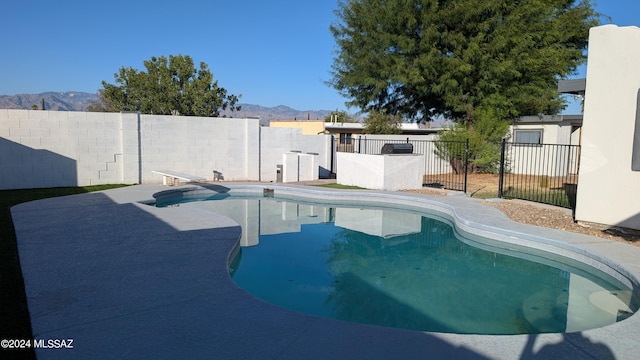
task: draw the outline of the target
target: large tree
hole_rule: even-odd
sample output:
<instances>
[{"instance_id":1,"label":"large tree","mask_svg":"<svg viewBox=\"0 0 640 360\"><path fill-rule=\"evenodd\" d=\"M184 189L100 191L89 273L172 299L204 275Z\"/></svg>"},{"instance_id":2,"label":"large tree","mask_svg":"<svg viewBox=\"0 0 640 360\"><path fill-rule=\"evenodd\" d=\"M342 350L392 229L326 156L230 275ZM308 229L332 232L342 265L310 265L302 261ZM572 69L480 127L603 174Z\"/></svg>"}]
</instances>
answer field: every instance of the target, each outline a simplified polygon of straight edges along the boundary
<instances>
[{"instance_id":1,"label":"large tree","mask_svg":"<svg viewBox=\"0 0 640 360\"><path fill-rule=\"evenodd\" d=\"M200 69L196 68L191 57L180 55L176 56L170 55L168 60L165 56L155 57L143 62L147 71L141 71L128 67L123 67L114 75L116 85L102 81L103 88L99 92L99 100L92 105L91 109L107 111L137 111L148 114L199 116L211 117L219 116L221 110L229 109L233 111L241 110L237 103L240 95L228 94L227 90L219 86L205 62L200 62Z\"/></svg>"},{"instance_id":2,"label":"large tree","mask_svg":"<svg viewBox=\"0 0 640 360\"><path fill-rule=\"evenodd\" d=\"M332 86L350 100L348 104L358 107L365 112L375 111L401 115L405 118L430 120L438 116L443 116L472 125L477 108L491 108L499 118L506 119L522 115L557 113L566 105L557 92L557 81L574 73L579 65L584 62L589 28L598 24L599 17L590 0L517 0L341 0L336 11L337 19L330 27L338 47L334 61Z\"/></svg>"},{"instance_id":3,"label":"large tree","mask_svg":"<svg viewBox=\"0 0 640 360\"><path fill-rule=\"evenodd\" d=\"M363 127L363 132L366 134L402 134L401 125L402 120L399 115L389 115L382 112L375 111L371 111L368 115L364 122Z\"/></svg>"}]
</instances>

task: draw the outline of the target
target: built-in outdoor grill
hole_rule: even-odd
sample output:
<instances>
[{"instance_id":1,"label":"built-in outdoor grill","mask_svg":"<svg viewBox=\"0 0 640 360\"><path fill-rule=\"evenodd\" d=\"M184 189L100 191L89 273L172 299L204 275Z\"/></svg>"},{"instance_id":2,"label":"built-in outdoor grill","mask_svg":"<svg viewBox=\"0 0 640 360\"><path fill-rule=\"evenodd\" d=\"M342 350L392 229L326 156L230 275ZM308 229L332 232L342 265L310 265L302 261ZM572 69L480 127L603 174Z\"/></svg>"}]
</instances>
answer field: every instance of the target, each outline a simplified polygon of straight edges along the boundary
<instances>
[{"instance_id":1,"label":"built-in outdoor grill","mask_svg":"<svg viewBox=\"0 0 640 360\"><path fill-rule=\"evenodd\" d=\"M381 154L412 154L413 152L413 144L409 143L388 143L384 144L381 150Z\"/></svg>"}]
</instances>

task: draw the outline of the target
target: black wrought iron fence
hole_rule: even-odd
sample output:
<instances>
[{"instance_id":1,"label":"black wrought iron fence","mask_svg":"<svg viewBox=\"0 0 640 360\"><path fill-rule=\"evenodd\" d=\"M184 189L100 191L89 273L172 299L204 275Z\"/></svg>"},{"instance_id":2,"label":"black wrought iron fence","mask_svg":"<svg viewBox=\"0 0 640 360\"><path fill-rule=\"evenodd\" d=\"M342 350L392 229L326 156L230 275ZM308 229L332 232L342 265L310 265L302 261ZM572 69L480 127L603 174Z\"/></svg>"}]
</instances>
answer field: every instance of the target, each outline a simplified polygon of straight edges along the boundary
<instances>
[{"instance_id":1,"label":"black wrought iron fence","mask_svg":"<svg viewBox=\"0 0 640 360\"><path fill-rule=\"evenodd\" d=\"M354 142L354 153L371 154L381 154L383 146L388 143L393 144L405 143L409 143L408 139L371 139L364 137L357 137Z\"/></svg>"},{"instance_id":2,"label":"black wrought iron fence","mask_svg":"<svg viewBox=\"0 0 640 360\"><path fill-rule=\"evenodd\" d=\"M368 138L364 136L357 136L347 140L334 138L334 151L367 154L381 154L384 144L412 143L413 147L413 154L421 154L424 158L424 174L422 180L423 186L441 188L466 192L467 188L466 154L468 153L468 142L452 142L428 140L404 139L392 139ZM333 163L332 167L334 174L336 167ZM448 155L455 156L451 159L447 159Z\"/></svg>"},{"instance_id":3,"label":"black wrought iron fence","mask_svg":"<svg viewBox=\"0 0 640 360\"><path fill-rule=\"evenodd\" d=\"M423 177L423 186L441 188L460 191L467 192L469 157L468 159L469 147L468 141L445 141L436 140L424 142L425 166L425 174Z\"/></svg>"},{"instance_id":4,"label":"black wrought iron fence","mask_svg":"<svg viewBox=\"0 0 640 360\"><path fill-rule=\"evenodd\" d=\"M538 144L514 143L503 141L501 148L501 161L498 193L501 198L514 198L549 204L567 208L575 209L580 153L580 145Z\"/></svg>"},{"instance_id":5,"label":"black wrought iron fence","mask_svg":"<svg viewBox=\"0 0 640 360\"><path fill-rule=\"evenodd\" d=\"M496 184L499 197L521 199L575 209L575 203L578 179L580 145L534 144L514 143L503 141L501 145L500 173ZM383 146L390 143L412 143L413 153L424 155L423 186L442 188L467 192L472 159L469 158L469 142L452 142L436 140L423 140L390 138L386 139L377 138L371 139L364 136L356 136L347 141L335 139L334 151L368 154L380 154ZM331 168L335 174L335 160Z\"/></svg>"}]
</instances>

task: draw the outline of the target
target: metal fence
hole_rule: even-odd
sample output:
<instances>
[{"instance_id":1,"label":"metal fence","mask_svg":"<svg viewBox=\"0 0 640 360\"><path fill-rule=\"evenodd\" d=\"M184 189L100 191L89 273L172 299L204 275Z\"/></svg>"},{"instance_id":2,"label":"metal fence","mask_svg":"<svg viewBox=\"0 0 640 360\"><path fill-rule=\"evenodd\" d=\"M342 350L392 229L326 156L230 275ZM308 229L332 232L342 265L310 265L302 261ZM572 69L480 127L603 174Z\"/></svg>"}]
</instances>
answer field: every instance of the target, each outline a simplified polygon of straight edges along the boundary
<instances>
[{"instance_id":1,"label":"metal fence","mask_svg":"<svg viewBox=\"0 0 640 360\"><path fill-rule=\"evenodd\" d=\"M580 145L535 144L515 143L503 141L501 145L501 157L499 166L498 189L498 196L504 198L521 199L575 209L575 203L578 177ZM469 172L473 169L470 165L468 142L451 142L436 140L424 140L391 138L387 139L369 139L364 136L334 139L333 152L347 152L367 154L380 154L383 146L389 143L412 143L414 153L424 156L423 186L441 188L467 192ZM336 167L334 160L331 168L334 175ZM335 153L332 159L336 159Z\"/></svg>"},{"instance_id":2,"label":"metal fence","mask_svg":"<svg viewBox=\"0 0 640 360\"><path fill-rule=\"evenodd\" d=\"M469 152L469 146L468 141L427 141L423 143L423 153L425 157L425 171L423 177L423 186L441 188L460 191L467 192L468 174L469 170L468 166L469 162L468 156Z\"/></svg>"},{"instance_id":3,"label":"metal fence","mask_svg":"<svg viewBox=\"0 0 640 360\"><path fill-rule=\"evenodd\" d=\"M413 154L421 154L424 158L424 170L422 182L424 186L441 188L466 192L467 190L467 171L466 166L467 162L465 156L468 152L468 142L449 142L433 140L399 139L372 139L361 136L347 139L343 138L334 138L334 152L345 152L367 154L373 155L377 154L381 154L382 148L385 144L412 143L413 147ZM436 154L442 153L443 151L463 155L462 161L456 158L452 160L445 160ZM333 160L332 167L332 173L335 173L336 166ZM337 158L334 155L332 159Z\"/></svg>"},{"instance_id":4,"label":"metal fence","mask_svg":"<svg viewBox=\"0 0 640 360\"><path fill-rule=\"evenodd\" d=\"M549 204L568 208L575 209L576 194L577 190L580 150L580 145L535 144L511 143L503 141L501 148L501 159L498 195L502 198L514 198Z\"/></svg>"}]
</instances>

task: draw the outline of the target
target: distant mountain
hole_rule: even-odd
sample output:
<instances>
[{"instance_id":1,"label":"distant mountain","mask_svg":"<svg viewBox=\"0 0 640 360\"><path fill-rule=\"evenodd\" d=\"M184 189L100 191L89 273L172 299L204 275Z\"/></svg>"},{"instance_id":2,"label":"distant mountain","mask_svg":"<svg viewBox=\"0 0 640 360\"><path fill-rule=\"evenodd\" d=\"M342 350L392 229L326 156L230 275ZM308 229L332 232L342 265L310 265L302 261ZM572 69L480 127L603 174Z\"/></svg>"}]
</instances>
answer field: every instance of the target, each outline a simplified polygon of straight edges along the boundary
<instances>
[{"instance_id":1,"label":"distant mountain","mask_svg":"<svg viewBox=\"0 0 640 360\"><path fill-rule=\"evenodd\" d=\"M71 92L48 92L37 94L0 95L0 108L7 109L31 109L35 106L41 110L43 99L45 110L66 111L84 111L91 101L96 100L96 95L83 92Z\"/></svg>"},{"instance_id":2,"label":"distant mountain","mask_svg":"<svg viewBox=\"0 0 640 360\"><path fill-rule=\"evenodd\" d=\"M298 110L282 105L271 107L266 107L258 105L248 104L239 104L242 110L234 112L226 111L222 112L223 115L237 117L258 117L261 119L260 124L267 125L270 120L322 120L332 112L328 110Z\"/></svg>"},{"instance_id":3,"label":"distant mountain","mask_svg":"<svg viewBox=\"0 0 640 360\"><path fill-rule=\"evenodd\" d=\"M0 95L0 108L5 109L31 109L36 105L38 109L42 109L42 102L44 98L45 110L66 111L85 111L87 107L92 101L96 99L96 95L83 92L73 92L48 92L36 94ZM328 110L297 110L283 105L272 107L266 107L258 105L248 104L241 104L241 110L236 112L224 111L222 115L237 117L256 117L261 119L260 124L267 125L270 120L303 120L310 119L312 120L323 119L332 112Z\"/></svg>"}]
</instances>

